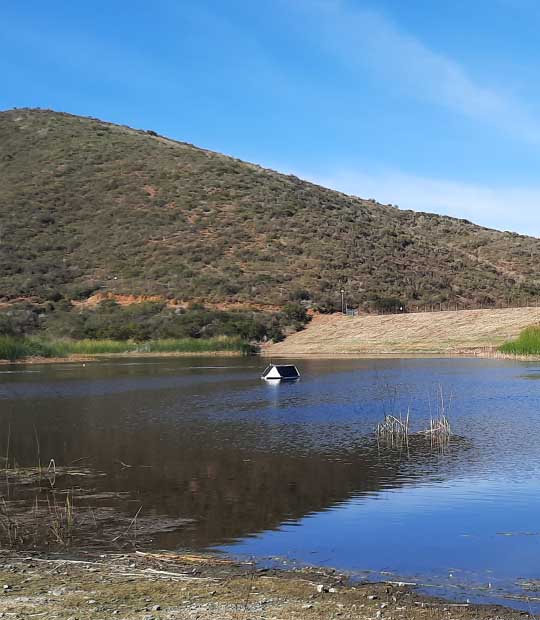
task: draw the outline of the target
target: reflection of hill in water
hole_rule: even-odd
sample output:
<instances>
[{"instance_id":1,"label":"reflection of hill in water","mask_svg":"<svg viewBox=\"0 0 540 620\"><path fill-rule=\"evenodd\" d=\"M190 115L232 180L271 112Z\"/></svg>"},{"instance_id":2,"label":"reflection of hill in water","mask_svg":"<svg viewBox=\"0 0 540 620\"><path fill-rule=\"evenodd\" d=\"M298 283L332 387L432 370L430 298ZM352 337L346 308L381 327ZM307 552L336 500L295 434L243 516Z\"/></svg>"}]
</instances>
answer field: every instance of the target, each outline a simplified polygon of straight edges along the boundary
<instances>
[{"instance_id":1,"label":"reflection of hill in water","mask_svg":"<svg viewBox=\"0 0 540 620\"><path fill-rule=\"evenodd\" d=\"M414 361L405 379L399 362L387 361L376 371L370 361L305 362L305 381L273 390L258 380L257 360L227 360L227 369L192 368L193 361L164 361L140 364L100 363L81 368L67 366L5 376L0 380L0 425L11 429L10 452L22 466L37 466L35 435L39 436L42 464L53 458L59 466L73 462L107 472L106 477L72 483L93 485L97 491L129 492L129 499L118 500L118 508L133 517L142 503L144 514L196 518L196 524L182 532L165 534L155 542L159 546L217 543L269 529L357 497L374 494L383 489L432 480L445 480L468 468L480 456L465 443L454 439L446 456L430 452L428 442L410 444L409 454L395 450L379 450L373 438L368 438L383 414L382 398L388 393L384 383L402 382L410 394L418 381L426 381L426 364ZM5 454L5 445L0 444L0 454Z\"/></svg>"},{"instance_id":2,"label":"reflection of hill in water","mask_svg":"<svg viewBox=\"0 0 540 620\"><path fill-rule=\"evenodd\" d=\"M281 454L229 447L226 441L218 450L213 444L212 427L208 428L207 443L198 436L194 443L188 424L180 434L174 429L151 423L135 429L102 433L86 418L86 428L82 420L70 421L69 416L56 411L55 423L41 439L41 459L54 455L58 463L69 463L78 459L85 465L107 472L108 476L90 481L97 491L129 492L131 498L118 500L117 508L133 515L142 503L144 515L194 518L196 523L181 531L161 535L155 542L160 547L197 546L219 543L277 527L284 521L299 519L307 514L324 510L355 497L377 493L382 489L411 484L418 480L446 478L468 448L461 440L453 441L445 455L430 451L428 441L412 442L407 453L394 449L379 449L374 440L363 439L356 449L338 455L310 454ZM32 426L28 418L20 418L12 431L12 452L20 463L36 464L36 457Z\"/></svg>"}]
</instances>

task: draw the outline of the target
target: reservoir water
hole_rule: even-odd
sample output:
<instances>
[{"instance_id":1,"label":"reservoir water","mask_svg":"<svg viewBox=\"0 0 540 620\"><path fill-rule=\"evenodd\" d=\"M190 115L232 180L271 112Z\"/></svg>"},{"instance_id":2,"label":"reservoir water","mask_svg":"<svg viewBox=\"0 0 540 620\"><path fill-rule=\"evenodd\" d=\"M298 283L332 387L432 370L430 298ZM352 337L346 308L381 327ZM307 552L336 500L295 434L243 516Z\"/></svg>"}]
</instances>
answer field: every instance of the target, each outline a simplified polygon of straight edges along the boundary
<instances>
[{"instance_id":1,"label":"reservoir water","mask_svg":"<svg viewBox=\"0 0 540 620\"><path fill-rule=\"evenodd\" d=\"M75 463L101 473L92 482L92 497L102 506L127 516L159 520L168 525L152 533L151 546L163 549L208 548L279 565L304 564L337 567L363 579L408 581L422 584L432 592L460 599L498 602L538 611L540 605L540 494L540 364L494 360L450 359L294 360L303 376L299 382L271 386L259 379L265 361L257 358L198 358L122 359L80 364L0 366L0 451L22 468L53 460L58 468ZM454 434L445 450L433 449L428 441L412 441L407 450L378 445L373 431L386 413L410 412L413 431L425 427L442 391ZM114 544L104 536L103 545Z\"/></svg>"}]
</instances>

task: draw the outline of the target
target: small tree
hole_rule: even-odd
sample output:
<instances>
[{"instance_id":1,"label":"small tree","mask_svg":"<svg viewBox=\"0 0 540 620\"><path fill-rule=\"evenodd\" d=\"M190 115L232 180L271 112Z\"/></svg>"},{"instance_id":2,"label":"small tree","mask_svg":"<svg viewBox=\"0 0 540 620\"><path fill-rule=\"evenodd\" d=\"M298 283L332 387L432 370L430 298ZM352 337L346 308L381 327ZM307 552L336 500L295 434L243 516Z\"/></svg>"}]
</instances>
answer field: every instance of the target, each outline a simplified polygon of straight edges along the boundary
<instances>
[{"instance_id":1,"label":"small tree","mask_svg":"<svg viewBox=\"0 0 540 620\"><path fill-rule=\"evenodd\" d=\"M305 324L308 320L308 315L306 309L302 304L295 302L288 302L283 308L283 312L288 320L291 322Z\"/></svg>"}]
</instances>

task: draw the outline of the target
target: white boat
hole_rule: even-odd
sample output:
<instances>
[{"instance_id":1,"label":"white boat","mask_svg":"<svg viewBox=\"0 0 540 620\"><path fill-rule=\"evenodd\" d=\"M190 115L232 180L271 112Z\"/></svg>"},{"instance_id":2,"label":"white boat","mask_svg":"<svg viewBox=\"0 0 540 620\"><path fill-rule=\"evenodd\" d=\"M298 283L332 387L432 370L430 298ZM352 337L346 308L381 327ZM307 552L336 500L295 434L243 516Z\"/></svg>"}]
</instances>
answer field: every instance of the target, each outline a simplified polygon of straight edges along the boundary
<instances>
[{"instance_id":1,"label":"white boat","mask_svg":"<svg viewBox=\"0 0 540 620\"><path fill-rule=\"evenodd\" d=\"M300 374L295 365L282 365L270 364L264 371L260 378L266 381L293 381L299 379Z\"/></svg>"}]
</instances>

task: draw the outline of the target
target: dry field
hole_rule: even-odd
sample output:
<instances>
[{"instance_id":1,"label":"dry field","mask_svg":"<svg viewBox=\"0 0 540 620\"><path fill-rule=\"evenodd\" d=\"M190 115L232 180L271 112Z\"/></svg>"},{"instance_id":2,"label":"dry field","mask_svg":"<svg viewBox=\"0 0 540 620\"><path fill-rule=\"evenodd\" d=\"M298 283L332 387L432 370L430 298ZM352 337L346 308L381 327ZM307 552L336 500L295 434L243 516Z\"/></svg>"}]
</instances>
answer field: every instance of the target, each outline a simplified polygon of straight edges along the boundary
<instances>
[{"instance_id":1,"label":"dry field","mask_svg":"<svg viewBox=\"0 0 540 620\"><path fill-rule=\"evenodd\" d=\"M340 314L315 316L306 329L289 336L285 341L266 347L262 353L267 356L280 357L350 355L441 354L447 355L464 354L482 355L490 353L507 340L517 337L521 330L530 325L540 323L540 307L457 311L393 315L347 317Z\"/></svg>"}]
</instances>

